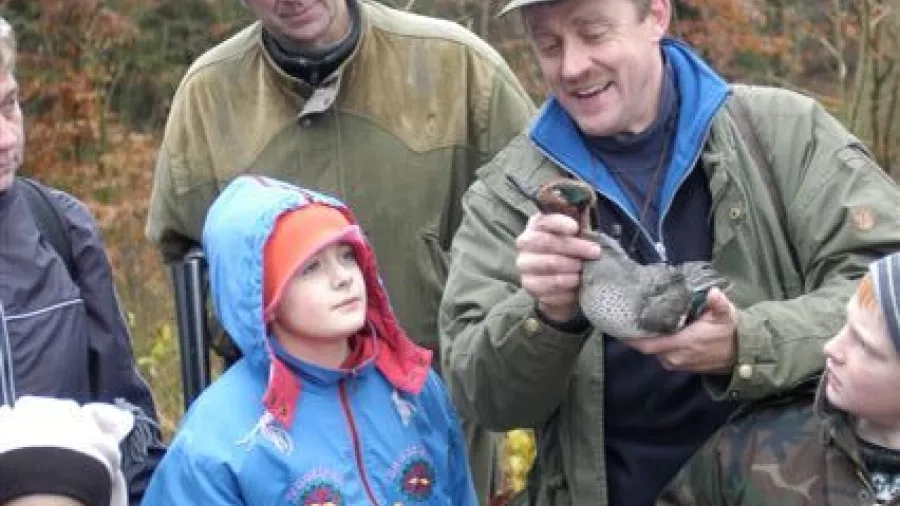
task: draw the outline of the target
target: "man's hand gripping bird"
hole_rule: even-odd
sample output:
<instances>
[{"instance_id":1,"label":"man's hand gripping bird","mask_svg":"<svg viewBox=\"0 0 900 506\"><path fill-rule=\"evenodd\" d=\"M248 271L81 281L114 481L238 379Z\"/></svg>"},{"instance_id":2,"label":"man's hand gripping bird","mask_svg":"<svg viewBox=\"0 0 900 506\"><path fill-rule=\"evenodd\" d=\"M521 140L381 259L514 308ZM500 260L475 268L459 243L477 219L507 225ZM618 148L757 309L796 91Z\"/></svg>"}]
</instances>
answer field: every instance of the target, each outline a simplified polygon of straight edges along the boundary
<instances>
[{"instance_id":1,"label":"man's hand gripping bird","mask_svg":"<svg viewBox=\"0 0 900 506\"><path fill-rule=\"evenodd\" d=\"M631 260L619 243L608 235L591 230L590 215L597 202L595 190L585 183L575 179L561 178L532 189L510 176L509 181L532 201L542 213L559 213L569 216L579 223L581 237L595 241L601 246L603 253L601 259L584 262L578 300L582 312L595 328L606 334L626 340L647 338L675 333L701 313L705 306L707 293L714 286L726 291L731 283L712 269L708 262L688 262L678 265L659 263L641 265Z\"/></svg>"}]
</instances>

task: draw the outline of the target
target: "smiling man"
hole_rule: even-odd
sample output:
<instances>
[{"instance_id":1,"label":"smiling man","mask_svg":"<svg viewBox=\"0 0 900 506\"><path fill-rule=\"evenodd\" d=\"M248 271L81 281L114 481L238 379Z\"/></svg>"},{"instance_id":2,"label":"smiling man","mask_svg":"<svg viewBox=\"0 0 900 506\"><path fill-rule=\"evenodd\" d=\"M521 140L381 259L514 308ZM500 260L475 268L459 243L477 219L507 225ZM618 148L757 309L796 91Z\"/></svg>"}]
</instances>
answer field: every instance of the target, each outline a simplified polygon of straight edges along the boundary
<instances>
[{"instance_id":1,"label":"smiling man","mask_svg":"<svg viewBox=\"0 0 900 506\"><path fill-rule=\"evenodd\" d=\"M739 403L782 391L823 367L822 343L843 325L845 305L871 260L900 247L900 191L869 156L865 148L814 100L786 90L727 84L684 43L666 38L672 6L670 0L512 0L503 11L520 15L551 95L530 128L483 169L463 200L464 218L453 243L451 266L441 312L443 366L457 408L490 428L535 427L538 437L537 459L528 490L532 505L649 505L686 460L720 426ZM576 304L583 262L600 256L599 245L578 237L579 224L562 214L542 214L510 179L517 180L526 191L562 176L577 178L593 186L599 198L593 226L616 240L637 263L707 261L734 284L730 292L710 291L705 313L675 334L627 342L594 330Z\"/></svg>"},{"instance_id":2,"label":"smiling man","mask_svg":"<svg viewBox=\"0 0 900 506\"><path fill-rule=\"evenodd\" d=\"M824 346L827 368L816 392L813 380L783 398L750 407L745 415L736 417L694 457L662 496L658 505L744 506L777 504L814 505L865 504L900 505L900 323L900 254L894 254L872 264L848 306L846 325Z\"/></svg>"}]
</instances>

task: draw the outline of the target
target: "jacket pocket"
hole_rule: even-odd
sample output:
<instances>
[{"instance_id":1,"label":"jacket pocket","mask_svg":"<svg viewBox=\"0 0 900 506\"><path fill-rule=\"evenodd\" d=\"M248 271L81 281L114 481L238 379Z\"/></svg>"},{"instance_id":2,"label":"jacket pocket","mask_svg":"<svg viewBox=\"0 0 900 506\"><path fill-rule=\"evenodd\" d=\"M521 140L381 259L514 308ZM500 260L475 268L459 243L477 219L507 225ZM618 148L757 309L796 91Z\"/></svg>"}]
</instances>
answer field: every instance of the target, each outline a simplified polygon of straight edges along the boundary
<instances>
[{"instance_id":1,"label":"jacket pocket","mask_svg":"<svg viewBox=\"0 0 900 506\"><path fill-rule=\"evenodd\" d=\"M34 308L15 314L6 314L6 322L15 372L16 395L36 395L75 399L79 402L89 402L88 354L89 344L86 332L87 324L85 306L80 299L59 300L45 306Z\"/></svg>"},{"instance_id":2,"label":"jacket pocket","mask_svg":"<svg viewBox=\"0 0 900 506\"><path fill-rule=\"evenodd\" d=\"M443 248L441 239L438 233L434 230L430 228L426 228L420 231L420 239L423 245L422 259L421 264L425 268L426 278L430 284L442 291L448 275L450 255L448 251Z\"/></svg>"}]
</instances>

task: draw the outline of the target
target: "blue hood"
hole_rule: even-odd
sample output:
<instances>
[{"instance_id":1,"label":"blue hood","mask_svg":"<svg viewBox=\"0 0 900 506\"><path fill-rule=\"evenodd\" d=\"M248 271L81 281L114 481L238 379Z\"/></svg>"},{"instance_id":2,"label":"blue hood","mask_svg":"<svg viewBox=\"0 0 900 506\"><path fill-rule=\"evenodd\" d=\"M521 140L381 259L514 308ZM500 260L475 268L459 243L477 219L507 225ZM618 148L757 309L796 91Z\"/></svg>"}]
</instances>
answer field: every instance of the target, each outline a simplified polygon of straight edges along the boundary
<instances>
[{"instance_id":1,"label":"blue hood","mask_svg":"<svg viewBox=\"0 0 900 506\"><path fill-rule=\"evenodd\" d=\"M242 176L230 183L213 203L206 218L202 236L203 247L209 267L212 299L216 316L246 357L256 360L268 360L264 344L267 335L263 312L263 256L264 246L275 225L277 218L285 212L313 203L320 203L339 208L345 208L341 202L326 195L304 190L266 177Z\"/></svg>"}]
</instances>

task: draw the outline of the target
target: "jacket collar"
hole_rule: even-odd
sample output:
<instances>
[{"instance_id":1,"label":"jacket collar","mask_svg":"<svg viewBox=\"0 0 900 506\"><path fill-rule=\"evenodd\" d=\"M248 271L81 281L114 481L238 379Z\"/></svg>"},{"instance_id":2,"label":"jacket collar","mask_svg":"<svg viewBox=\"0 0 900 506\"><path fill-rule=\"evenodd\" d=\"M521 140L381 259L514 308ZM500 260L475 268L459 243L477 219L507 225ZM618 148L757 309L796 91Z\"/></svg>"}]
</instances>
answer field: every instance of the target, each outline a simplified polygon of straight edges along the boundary
<instances>
[{"instance_id":1,"label":"jacket collar","mask_svg":"<svg viewBox=\"0 0 900 506\"><path fill-rule=\"evenodd\" d=\"M359 333L354 339L352 349L347 361L338 368L325 367L293 356L273 337L269 337L269 344L273 355L273 359L282 361L292 373L300 379L304 389L313 390L332 387L345 380L350 379L371 370L376 365L380 345L379 341L372 331Z\"/></svg>"},{"instance_id":2,"label":"jacket collar","mask_svg":"<svg viewBox=\"0 0 900 506\"><path fill-rule=\"evenodd\" d=\"M351 53L333 73L323 79L319 86L314 87L302 80L290 76L277 65L263 42L261 25L257 23L253 36L265 62L262 69L265 78L277 88L297 102L300 110L297 117L300 118L323 113L334 105L340 91L344 73L350 71L367 47L371 46L372 30L371 20L365 2L357 0L348 0L356 3L360 26L360 35Z\"/></svg>"},{"instance_id":3,"label":"jacket collar","mask_svg":"<svg viewBox=\"0 0 900 506\"><path fill-rule=\"evenodd\" d=\"M691 111L691 114L679 114L676 126L675 142L672 157L661 192L661 209L667 209L679 185L693 168L703 148L714 117L731 91L727 83L719 76L685 44L673 39L664 39L661 46L674 71L679 100L679 111ZM631 210L626 197L603 164L590 154L575 123L555 97L550 97L545 103L529 129L529 136L537 149L565 170L591 184L626 212Z\"/></svg>"},{"instance_id":4,"label":"jacket collar","mask_svg":"<svg viewBox=\"0 0 900 506\"><path fill-rule=\"evenodd\" d=\"M814 411L817 417L822 421L821 438L824 443L835 447L848 456L857 468L864 469L865 465L862 460L856 435L853 429L853 419L849 414L837 408L828 402L826 393L827 379L824 373L820 379L816 393Z\"/></svg>"}]
</instances>

